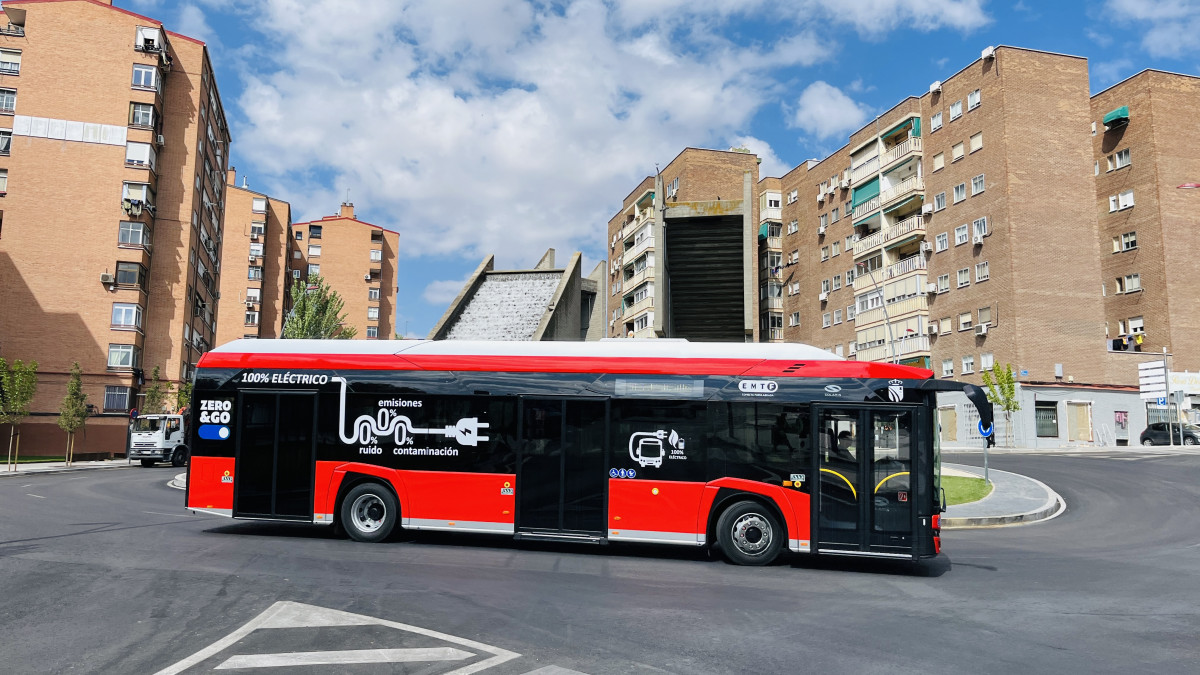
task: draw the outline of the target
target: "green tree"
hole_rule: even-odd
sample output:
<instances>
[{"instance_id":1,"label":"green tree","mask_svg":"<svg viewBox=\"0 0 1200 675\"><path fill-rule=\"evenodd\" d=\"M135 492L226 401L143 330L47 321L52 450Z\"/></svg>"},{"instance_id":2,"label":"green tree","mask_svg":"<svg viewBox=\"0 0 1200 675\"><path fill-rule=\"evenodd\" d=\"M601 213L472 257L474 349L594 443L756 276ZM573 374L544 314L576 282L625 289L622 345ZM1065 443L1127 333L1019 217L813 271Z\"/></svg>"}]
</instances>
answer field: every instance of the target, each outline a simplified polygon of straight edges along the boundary
<instances>
[{"instance_id":1,"label":"green tree","mask_svg":"<svg viewBox=\"0 0 1200 675\"><path fill-rule=\"evenodd\" d=\"M352 339L356 334L356 328L345 325L346 315L342 313L344 302L338 293L329 287L323 278L318 275L313 275L306 280L296 280L290 290L292 308L285 320L282 333L282 338L293 339Z\"/></svg>"},{"instance_id":2,"label":"green tree","mask_svg":"<svg viewBox=\"0 0 1200 675\"><path fill-rule=\"evenodd\" d=\"M67 385L67 393L61 404L58 422L58 426L67 433L67 446L65 455L67 465L71 465L73 461L75 442L75 433L86 424L88 411L87 406L87 396L82 390L82 372L78 362L74 362L70 372L70 376Z\"/></svg>"},{"instance_id":3,"label":"green tree","mask_svg":"<svg viewBox=\"0 0 1200 675\"><path fill-rule=\"evenodd\" d=\"M175 399L176 411L185 410L190 407L192 397L193 387L192 383L187 381L181 381L178 386L175 393Z\"/></svg>"},{"instance_id":4,"label":"green tree","mask_svg":"<svg viewBox=\"0 0 1200 675\"><path fill-rule=\"evenodd\" d=\"M1010 362L1002 369L995 369L991 372L985 370L981 376L988 393L988 400L1002 409L1006 422L1006 445L1012 446L1012 413L1020 410L1021 406L1017 394L1017 383L1014 370Z\"/></svg>"},{"instance_id":5,"label":"green tree","mask_svg":"<svg viewBox=\"0 0 1200 675\"><path fill-rule=\"evenodd\" d=\"M156 365L152 372L151 383L144 393L144 399L142 405L142 414L160 414L165 412L165 406L167 402L168 385L160 380L160 368Z\"/></svg>"},{"instance_id":6,"label":"green tree","mask_svg":"<svg viewBox=\"0 0 1200 675\"><path fill-rule=\"evenodd\" d=\"M7 463L10 470L14 470L19 459L20 425L30 412L30 406L37 389L37 361L31 361L24 363L20 360L15 361L10 365L0 357L0 424L11 424Z\"/></svg>"}]
</instances>

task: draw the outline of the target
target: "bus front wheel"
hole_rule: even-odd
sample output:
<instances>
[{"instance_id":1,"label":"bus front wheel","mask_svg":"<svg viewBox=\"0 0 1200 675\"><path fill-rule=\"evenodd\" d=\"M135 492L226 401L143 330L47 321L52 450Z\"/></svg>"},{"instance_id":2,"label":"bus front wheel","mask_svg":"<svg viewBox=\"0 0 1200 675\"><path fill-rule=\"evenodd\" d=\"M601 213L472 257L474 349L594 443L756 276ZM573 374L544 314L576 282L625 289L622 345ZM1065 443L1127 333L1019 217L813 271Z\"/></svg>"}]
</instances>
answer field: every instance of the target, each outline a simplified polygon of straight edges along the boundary
<instances>
[{"instance_id":1,"label":"bus front wheel","mask_svg":"<svg viewBox=\"0 0 1200 675\"><path fill-rule=\"evenodd\" d=\"M351 489L343 499L340 516L341 524L349 536L356 541L369 542L379 542L385 540L392 532L397 521L399 508L395 498L389 490L376 483L363 483Z\"/></svg>"},{"instance_id":2,"label":"bus front wheel","mask_svg":"<svg viewBox=\"0 0 1200 675\"><path fill-rule=\"evenodd\" d=\"M786 534L777 519L768 508L758 502L746 500L737 502L725 510L719 518L716 526L718 543L726 558L734 564L753 566L767 565L777 557L782 547Z\"/></svg>"}]
</instances>

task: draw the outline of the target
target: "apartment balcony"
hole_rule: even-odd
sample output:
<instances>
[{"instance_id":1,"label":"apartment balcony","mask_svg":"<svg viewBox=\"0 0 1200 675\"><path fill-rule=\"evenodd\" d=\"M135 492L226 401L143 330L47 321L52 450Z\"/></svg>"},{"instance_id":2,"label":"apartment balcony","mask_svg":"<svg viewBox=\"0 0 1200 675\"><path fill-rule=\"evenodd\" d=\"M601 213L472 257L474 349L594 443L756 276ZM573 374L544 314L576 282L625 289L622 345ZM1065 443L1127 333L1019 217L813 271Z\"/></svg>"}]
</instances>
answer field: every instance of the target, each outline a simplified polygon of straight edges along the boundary
<instances>
[{"instance_id":1,"label":"apartment balcony","mask_svg":"<svg viewBox=\"0 0 1200 675\"><path fill-rule=\"evenodd\" d=\"M881 196L877 195L866 202L860 204L853 209L852 216L852 220L857 220L869 214L878 209L881 203Z\"/></svg>"},{"instance_id":2,"label":"apartment balcony","mask_svg":"<svg viewBox=\"0 0 1200 675\"><path fill-rule=\"evenodd\" d=\"M884 321L886 319L893 321L916 312L928 312L928 297L924 295L918 295L881 307L868 310L858 313L854 319L856 328L862 328L871 324Z\"/></svg>"},{"instance_id":3,"label":"apartment balcony","mask_svg":"<svg viewBox=\"0 0 1200 675\"><path fill-rule=\"evenodd\" d=\"M852 169L850 178L852 187L865 180L878 174L880 166L879 158L875 157L861 165Z\"/></svg>"},{"instance_id":4,"label":"apartment balcony","mask_svg":"<svg viewBox=\"0 0 1200 675\"><path fill-rule=\"evenodd\" d=\"M766 281L770 280L775 281L781 281L783 276L783 265L775 267L765 267L760 269L760 281Z\"/></svg>"},{"instance_id":5,"label":"apartment balcony","mask_svg":"<svg viewBox=\"0 0 1200 675\"><path fill-rule=\"evenodd\" d=\"M767 249L774 250L782 250L782 237L766 237L765 240Z\"/></svg>"},{"instance_id":6,"label":"apartment balcony","mask_svg":"<svg viewBox=\"0 0 1200 675\"><path fill-rule=\"evenodd\" d=\"M883 229L859 240L853 245L853 256L859 257L880 247L912 237L924 237L926 230L924 218L918 214L889 227Z\"/></svg>"},{"instance_id":7,"label":"apartment balcony","mask_svg":"<svg viewBox=\"0 0 1200 675\"><path fill-rule=\"evenodd\" d=\"M652 295L626 306L623 311L623 315L634 316L648 309L652 309L654 306L654 298Z\"/></svg>"},{"instance_id":8,"label":"apartment balcony","mask_svg":"<svg viewBox=\"0 0 1200 675\"><path fill-rule=\"evenodd\" d=\"M927 260L923 254L918 254L886 267L881 270L876 270L873 274L864 272L856 276L853 286L855 293L873 288L876 283L881 286L888 281L909 273L927 268Z\"/></svg>"},{"instance_id":9,"label":"apartment balcony","mask_svg":"<svg viewBox=\"0 0 1200 675\"><path fill-rule=\"evenodd\" d=\"M917 354L930 352L930 341L928 336L921 336L913 335L884 344L857 350L856 355L858 361L890 361L896 357L904 357Z\"/></svg>"},{"instance_id":10,"label":"apartment balcony","mask_svg":"<svg viewBox=\"0 0 1200 675\"><path fill-rule=\"evenodd\" d=\"M881 168L885 169L890 166L906 159L913 155L922 152L922 138L918 137L910 137L909 139L895 146L883 154L881 158Z\"/></svg>"},{"instance_id":11,"label":"apartment balcony","mask_svg":"<svg viewBox=\"0 0 1200 675\"><path fill-rule=\"evenodd\" d=\"M651 265L647 267L621 282L622 287L628 289L636 289L642 283L646 281L652 281L654 278L654 269Z\"/></svg>"},{"instance_id":12,"label":"apartment balcony","mask_svg":"<svg viewBox=\"0 0 1200 675\"><path fill-rule=\"evenodd\" d=\"M924 191L924 185L923 176L913 176L905 179L898 184L882 191L879 196L880 204L888 204L914 193ZM857 208L855 212L857 215Z\"/></svg>"},{"instance_id":13,"label":"apartment balcony","mask_svg":"<svg viewBox=\"0 0 1200 675\"><path fill-rule=\"evenodd\" d=\"M631 247L625 250L622 254L624 260L633 261L643 253L654 248L654 241L653 237L647 237L635 244Z\"/></svg>"},{"instance_id":14,"label":"apartment balcony","mask_svg":"<svg viewBox=\"0 0 1200 675\"><path fill-rule=\"evenodd\" d=\"M647 327L633 332L633 338L651 338L655 337L654 330L652 326L647 326Z\"/></svg>"},{"instance_id":15,"label":"apartment balcony","mask_svg":"<svg viewBox=\"0 0 1200 675\"><path fill-rule=\"evenodd\" d=\"M768 334L768 338L769 342L784 342L784 329L780 328L770 328Z\"/></svg>"}]
</instances>

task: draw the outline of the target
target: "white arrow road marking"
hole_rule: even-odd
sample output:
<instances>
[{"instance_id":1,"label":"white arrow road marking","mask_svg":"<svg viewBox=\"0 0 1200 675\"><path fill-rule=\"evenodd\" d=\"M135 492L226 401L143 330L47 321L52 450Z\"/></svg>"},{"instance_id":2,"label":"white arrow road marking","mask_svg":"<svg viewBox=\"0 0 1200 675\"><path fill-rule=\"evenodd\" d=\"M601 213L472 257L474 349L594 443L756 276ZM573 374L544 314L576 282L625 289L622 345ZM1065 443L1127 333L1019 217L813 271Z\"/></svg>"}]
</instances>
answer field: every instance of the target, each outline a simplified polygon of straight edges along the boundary
<instances>
[{"instance_id":1,"label":"white arrow road marking","mask_svg":"<svg viewBox=\"0 0 1200 675\"><path fill-rule=\"evenodd\" d=\"M564 668L557 666L551 665L526 673L526 675L587 675L581 672Z\"/></svg>"},{"instance_id":2,"label":"white arrow road marking","mask_svg":"<svg viewBox=\"0 0 1200 675\"><path fill-rule=\"evenodd\" d=\"M447 661L461 660L473 657L474 653L451 648L412 648L408 649L381 649L263 654L233 656L215 668L216 670L229 669L275 667L293 667L315 665L326 665Z\"/></svg>"},{"instance_id":3,"label":"white arrow road marking","mask_svg":"<svg viewBox=\"0 0 1200 675\"><path fill-rule=\"evenodd\" d=\"M210 658L233 645L254 631L260 629L379 625L430 637L491 654L490 658L464 666L444 675L469 675L519 657L519 654L474 641L414 626L341 611L288 601L281 601L275 603L235 631L209 646L178 662L159 671L155 675L176 675ZM435 650L361 650L370 652L383 651L439 651ZM297 654L314 654L312 651ZM346 652L329 652L335 654Z\"/></svg>"}]
</instances>

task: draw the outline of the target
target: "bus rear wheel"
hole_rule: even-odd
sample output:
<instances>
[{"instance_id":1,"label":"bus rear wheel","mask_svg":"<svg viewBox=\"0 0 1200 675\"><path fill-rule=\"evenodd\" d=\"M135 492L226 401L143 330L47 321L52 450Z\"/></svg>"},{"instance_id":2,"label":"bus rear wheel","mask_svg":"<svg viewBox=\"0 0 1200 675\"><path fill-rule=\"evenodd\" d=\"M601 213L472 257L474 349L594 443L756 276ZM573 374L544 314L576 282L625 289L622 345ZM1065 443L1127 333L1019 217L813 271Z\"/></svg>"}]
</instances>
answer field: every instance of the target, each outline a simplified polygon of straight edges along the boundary
<instances>
[{"instance_id":1,"label":"bus rear wheel","mask_svg":"<svg viewBox=\"0 0 1200 675\"><path fill-rule=\"evenodd\" d=\"M351 489L342 501L340 512L341 525L350 537L356 541L369 542L381 542L388 538L395 526L398 516L398 505L395 498L389 490L377 483L363 483Z\"/></svg>"},{"instance_id":2,"label":"bus rear wheel","mask_svg":"<svg viewBox=\"0 0 1200 675\"><path fill-rule=\"evenodd\" d=\"M732 563L740 565L755 566L767 565L775 559L781 551L785 536L782 526L768 508L758 502L746 500L737 502L725 510L718 519L716 527L718 543L726 558Z\"/></svg>"}]
</instances>

